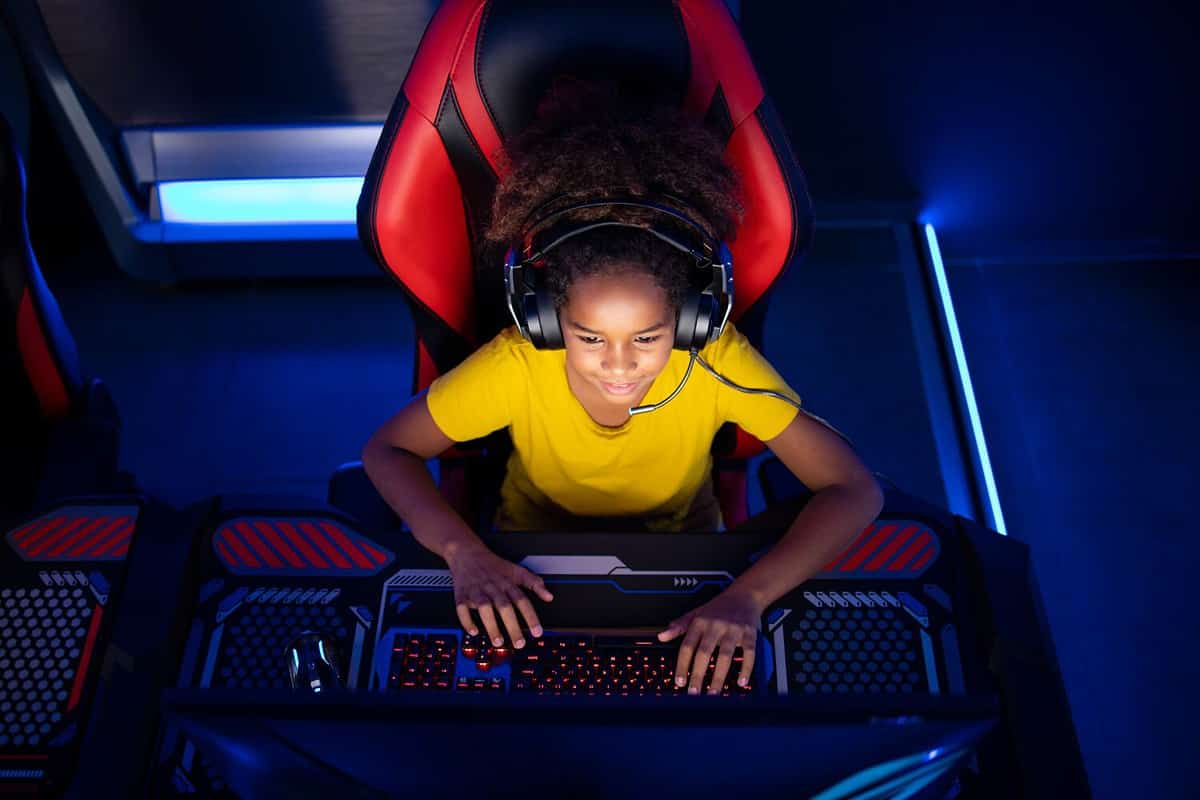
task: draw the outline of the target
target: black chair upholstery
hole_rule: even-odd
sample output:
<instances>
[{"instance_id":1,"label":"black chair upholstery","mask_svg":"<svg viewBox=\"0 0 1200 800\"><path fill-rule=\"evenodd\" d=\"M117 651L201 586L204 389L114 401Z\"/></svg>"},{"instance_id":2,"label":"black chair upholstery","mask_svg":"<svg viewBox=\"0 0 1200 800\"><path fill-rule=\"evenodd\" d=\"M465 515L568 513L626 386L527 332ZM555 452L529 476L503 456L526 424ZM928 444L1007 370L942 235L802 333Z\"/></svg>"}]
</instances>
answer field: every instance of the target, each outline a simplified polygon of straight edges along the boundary
<instances>
[{"instance_id":1,"label":"black chair upholstery","mask_svg":"<svg viewBox=\"0 0 1200 800\"><path fill-rule=\"evenodd\" d=\"M25 174L9 123L0 114L0 383L4 388L6 410L0 417L0 511L19 514L61 497L103 493L131 488L129 476L119 474L117 462L120 424L115 406L102 381L84 377L73 339L46 284L30 243L27 223Z\"/></svg>"}]
</instances>

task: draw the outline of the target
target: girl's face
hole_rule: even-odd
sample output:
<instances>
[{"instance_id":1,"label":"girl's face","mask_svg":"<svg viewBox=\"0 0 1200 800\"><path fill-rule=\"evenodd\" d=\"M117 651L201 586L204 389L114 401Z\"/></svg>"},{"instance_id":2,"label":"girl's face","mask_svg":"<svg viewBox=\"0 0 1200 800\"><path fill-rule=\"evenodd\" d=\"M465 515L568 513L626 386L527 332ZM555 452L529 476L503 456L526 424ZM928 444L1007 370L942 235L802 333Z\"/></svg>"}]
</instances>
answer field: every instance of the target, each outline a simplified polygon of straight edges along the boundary
<instances>
[{"instance_id":1,"label":"girl's face","mask_svg":"<svg viewBox=\"0 0 1200 800\"><path fill-rule=\"evenodd\" d=\"M591 400L626 408L639 402L668 362L674 338L675 315L668 302L666 292L645 272L631 270L612 275L595 275L577 279L568 290L566 303L559 312L565 344L567 369L588 388L595 390Z\"/></svg>"}]
</instances>

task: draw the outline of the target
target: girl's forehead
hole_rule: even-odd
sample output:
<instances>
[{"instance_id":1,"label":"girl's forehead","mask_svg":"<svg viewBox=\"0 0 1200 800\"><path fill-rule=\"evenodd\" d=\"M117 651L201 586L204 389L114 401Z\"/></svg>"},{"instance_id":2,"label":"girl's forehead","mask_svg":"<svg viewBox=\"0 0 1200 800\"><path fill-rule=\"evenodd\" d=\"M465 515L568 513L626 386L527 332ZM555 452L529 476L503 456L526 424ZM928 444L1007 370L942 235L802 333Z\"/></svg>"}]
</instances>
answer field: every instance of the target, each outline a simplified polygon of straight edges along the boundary
<instances>
[{"instance_id":1,"label":"girl's forehead","mask_svg":"<svg viewBox=\"0 0 1200 800\"><path fill-rule=\"evenodd\" d=\"M599 331L604 327L619 329L641 330L660 323L667 324L672 316L666 292L646 274L626 273L619 275L596 275L577 279L568 290L566 304L563 310L569 323Z\"/></svg>"},{"instance_id":2,"label":"girl's forehead","mask_svg":"<svg viewBox=\"0 0 1200 800\"><path fill-rule=\"evenodd\" d=\"M611 296L627 299L643 299L648 302L665 301L666 293L648 273L629 270L618 272L583 276L575 279L567 290L568 302L585 302L593 299Z\"/></svg>"}]
</instances>

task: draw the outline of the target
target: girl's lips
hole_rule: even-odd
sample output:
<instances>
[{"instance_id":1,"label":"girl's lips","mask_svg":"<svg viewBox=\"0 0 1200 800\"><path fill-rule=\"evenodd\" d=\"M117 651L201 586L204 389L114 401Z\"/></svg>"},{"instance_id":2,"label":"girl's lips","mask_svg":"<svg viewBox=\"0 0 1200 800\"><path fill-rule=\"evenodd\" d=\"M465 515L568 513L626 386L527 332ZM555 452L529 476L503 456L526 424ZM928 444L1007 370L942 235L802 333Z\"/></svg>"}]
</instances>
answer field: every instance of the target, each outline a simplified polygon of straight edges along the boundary
<instances>
[{"instance_id":1,"label":"girl's lips","mask_svg":"<svg viewBox=\"0 0 1200 800\"><path fill-rule=\"evenodd\" d=\"M615 384L602 382L602 385L608 393L618 395L628 394L635 390L638 385L638 382L623 384Z\"/></svg>"}]
</instances>

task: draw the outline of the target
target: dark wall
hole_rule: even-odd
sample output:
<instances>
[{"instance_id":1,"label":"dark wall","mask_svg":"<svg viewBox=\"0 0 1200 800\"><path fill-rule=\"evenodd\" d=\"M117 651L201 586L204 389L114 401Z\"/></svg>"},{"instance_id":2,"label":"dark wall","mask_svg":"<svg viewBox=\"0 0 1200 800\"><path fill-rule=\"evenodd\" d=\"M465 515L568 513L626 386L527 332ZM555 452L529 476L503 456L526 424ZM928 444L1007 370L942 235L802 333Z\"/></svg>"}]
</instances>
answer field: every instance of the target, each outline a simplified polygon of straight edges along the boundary
<instances>
[{"instance_id":1,"label":"dark wall","mask_svg":"<svg viewBox=\"0 0 1200 800\"><path fill-rule=\"evenodd\" d=\"M1093 789L1097 797L1183 797L1195 755L1195 625L1187 611L1200 557L1190 502L1198 483L1197 369L1200 358L1200 232L1197 225L1200 45L1195 4L1052 6L956 4L750 3L743 4L743 30L808 176L817 206L909 203L914 215L937 226L1009 534L1030 543ZM879 452L904 445L900 431L890 440L870 443Z\"/></svg>"},{"instance_id":2,"label":"dark wall","mask_svg":"<svg viewBox=\"0 0 1200 800\"><path fill-rule=\"evenodd\" d=\"M1194 711L1200 704L1196 681L1196 626L1189 612L1200 567L1200 548L1193 525L1200 423L1196 416L1196 364L1200 362L1200 262L1164 262L965 266L951 271L951 282L1009 533L1030 544L1088 770L1097 798L1185 797L1197 739Z\"/></svg>"},{"instance_id":3,"label":"dark wall","mask_svg":"<svg viewBox=\"0 0 1200 800\"><path fill-rule=\"evenodd\" d=\"M65 67L87 97L113 126L314 122L382 121L390 108L437 0L291 0L283 4L270 0L209 0L203 3L167 3L138 0L36 0Z\"/></svg>"},{"instance_id":4,"label":"dark wall","mask_svg":"<svg viewBox=\"0 0 1200 800\"><path fill-rule=\"evenodd\" d=\"M1194 198L1200 179L1198 88L1200 12L1196 4L1126 3L980 4L930 0L914 3L760 3L744 3L741 24L757 64L780 109L817 201L912 202L923 220L936 224L950 260L1056 257L1200 251Z\"/></svg>"}]
</instances>

